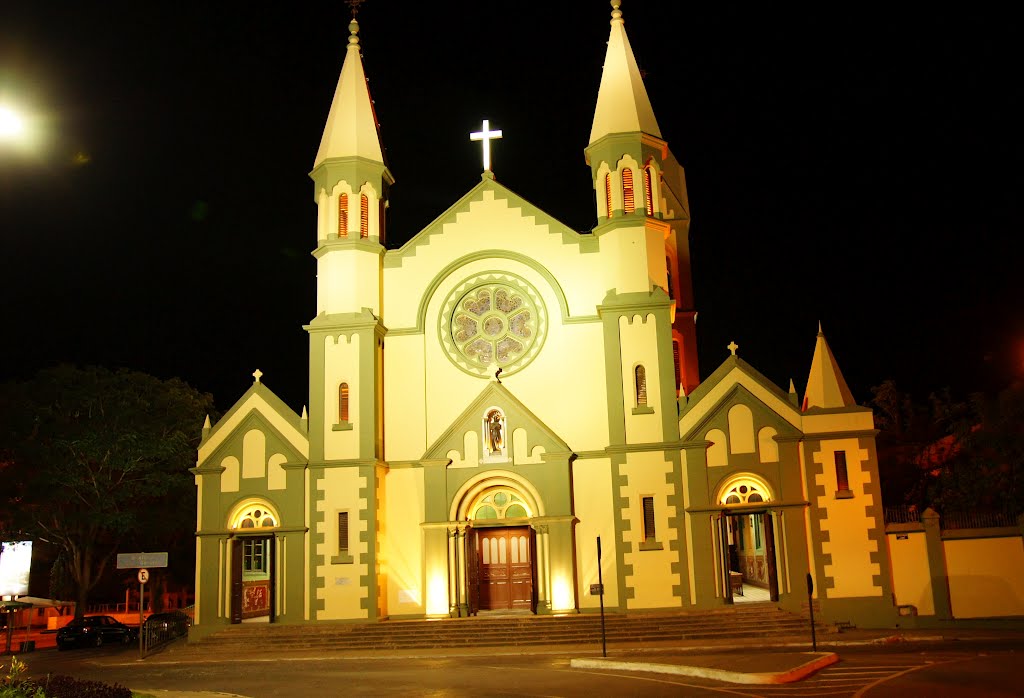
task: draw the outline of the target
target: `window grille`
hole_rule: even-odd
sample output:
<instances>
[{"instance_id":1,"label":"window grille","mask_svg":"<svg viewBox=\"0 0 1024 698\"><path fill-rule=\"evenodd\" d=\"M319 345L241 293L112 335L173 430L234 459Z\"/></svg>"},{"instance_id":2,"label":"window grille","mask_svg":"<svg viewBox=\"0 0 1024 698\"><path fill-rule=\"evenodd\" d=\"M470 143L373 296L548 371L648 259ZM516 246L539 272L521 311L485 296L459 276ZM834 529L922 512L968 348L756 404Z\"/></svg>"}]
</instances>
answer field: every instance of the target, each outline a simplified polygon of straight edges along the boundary
<instances>
[{"instance_id":1,"label":"window grille","mask_svg":"<svg viewBox=\"0 0 1024 698\"><path fill-rule=\"evenodd\" d=\"M349 524L349 512L338 512L338 552L340 556L349 553L349 532L348 528Z\"/></svg>"},{"instance_id":2,"label":"window grille","mask_svg":"<svg viewBox=\"0 0 1024 698\"><path fill-rule=\"evenodd\" d=\"M643 365L638 365L635 369L635 379L636 401L637 406L642 406L647 405L647 393L646 372Z\"/></svg>"},{"instance_id":3,"label":"window grille","mask_svg":"<svg viewBox=\"0 0 1024 698\"><path fill-rule=\"evenodd\" d=\"M623 206L624 213L629 214L635 212L633 174L631 169L627 168L622 170Z\"/></svg>"},{"instance_id":4,"label":"window grille","mask_svg":"<svg viewBox=\"0 0 1024 698\"><path fill-rule=\"evenodd\" d=\"M653 497L642 497L644 533L645 541L655 541L656 535Z\"/></svg>"},{"instance_id":5,"label":"window grille","mask_svg":"<svg viewBox=\"0 0 1024 698\"><path fill-rule=\"evenodd\" d=\"M368 225L368 198L364 193L360 197L361 208L360 206L360 238L367 238L369 230Z\"/></svg>"},{"instance_id":6,"label":"window grille","mask_svg":"<svg viewBox=\"0 0 1024 698\"><path fill-rule=\"evenodd\" d=\"M349 387L347 383L341 383L339 387L339 422L346 423L349 421Z\"/></svg>"},{"instance_id":7,"label":"window grille","mask_svg":"<svg viewBox=\"0 0 1024 698\"><path fill-rule=\"evenodd\" d=\"M835 463L837 486L837 490L841 492L846 492L850 491L849 485L847 465L846 455L845 451L836 451L834 455L835 457Z\"/></svg>"},{"instance_id":8,"label":"window grille","mask_svg":"<svg viewBox=\"0 0 1024 698\"><path fill-rule=\"evenodd\" d=\"M612 194L611 175L607 174L605 178L606 212L606 217L610 219L612 216Z\"/></svg>"},{"instance_id":9,"label":"window grille","mask_svg":"<svg viewBox=\"0 0 1024 698\"><path fill-rule=\"evenodd\" d=\"M347 237L348 223L348 196L345 192L339 195L338 202L338 233L339 237Z\"/></svg>"},{"instance_id":10,"label":"window grille","mask_svg":"<svg viewBox=\"0 0 1024 698\"><path fill-rule=\"evenodd\" d=\"M644 167L644 186L645 198L646 216L654 216L653 200L652 177L652 172L650 167Z\"/></svg>"}]
</instances>

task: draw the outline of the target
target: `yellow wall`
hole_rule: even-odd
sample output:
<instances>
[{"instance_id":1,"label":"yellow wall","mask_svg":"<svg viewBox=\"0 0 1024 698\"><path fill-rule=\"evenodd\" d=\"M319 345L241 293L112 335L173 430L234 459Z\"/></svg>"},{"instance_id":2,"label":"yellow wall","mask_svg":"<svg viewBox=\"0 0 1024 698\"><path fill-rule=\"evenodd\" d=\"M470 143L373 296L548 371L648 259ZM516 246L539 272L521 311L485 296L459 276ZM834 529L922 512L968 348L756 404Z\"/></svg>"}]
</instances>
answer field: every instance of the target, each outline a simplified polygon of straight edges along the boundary
<instances>
[{"instance_id":1,"label":"yellow wall","mask_svg":"<svg viewBox=\"0 0 1024 698\"><path fill-rule=\"evenodd\" d=\"M387 579L387 611L393 615L421 614L425 612L423 593L423 537L420 525L424 518L423 504L424 500L423 470L418 468L391 469L387 475L387 500L384 522L385 535L380 549L386 561Z\"/></svg>"},{"instance_id":2,"label":"yellow wall","mask_svg":"<svg viewBox=\"0 0 1024 698\"><path fill-rule=\"evenodd\" d=\"M623 512L623 518L630 523L629 530L624 532L624 541L632 543L633 552L624 555L624 564L633 566L633 574L626 577L626 584L634 589L634 597L627 601L628 608L656 608L680 606L680 599L673 594L673 586L681 585L680 575L672 572L671 566L678 558L678 554L670 549L670 542L677 539L677 530L668 526L668 518L682 514L667 504L667 499L674 491L674 486L667 483L673 466L658 453L630 453L620 471L627 477L627 485L619 488L619 496L628 500L628 506ZM657 542L663 547L659 550L640 550L644 535L642 500L644 496L654 496L655 525Z\"/></svg>"},{"instance_id":3,"label":"yellow wall","mask_svg":"<svg viewBox=\"0 0 1024 698\"><path fill-rule=\"evenodd\" d=\"M334 431L332 426L339 422L339 386L343 381L349 384L349 420L353 423L359 419L359 408L362 389L372 390L372 386L361 386L359 379L360 354L362 349L358 334L325 337L325 378L323 387L325 408L322 428L324 435L324 456L326 460L356 459L359 454L360 429L358 424L353 424L353 429L342 431Z\"/></svg>"},{"instance_id":4,"label":"yellow wall","mask_svg":"<svg viewBox=\"0 0 1024 698\"><path fill-rule=\"evenodd\" d=\"M887 535L893 580L893 588L897 605L914 605L919 616L935 615L930 571L927 558L926 541L924 532L910 532L898 534L907 538L900 540L895 532Z\"/></svg>"},{"instance_id":5,"label":"yellow wall","mask_svg":"<svg viewBox=\"0 0 1024 698\"><path fill-rule=\"evenodd\" d=\"M661 428L662 416L656 412L651 414L632 414L633 409L637 407L637 401L634 370L637 365L643 365L646 371L647 407L655 407L661 404L657 343L657 328L654 314L643 316L639 315L619 318L619 326L621 353L620 360L623 390L623 412L625 416L626 439L631 443L655 443L665 440Z\"/></svg>"},{"instance_id":6,"label":"yellow wall","mask_svg":"<svg viewBox=\"0 0 1024 698\"><path fill-rule=\"evenodd\" d=\"M865 493L865 487L870 481L870 474L863 465L868 457L867 451L860 449L858 438L822 440L820 450L814 454L815 462L821 464L823 472L815 477L816 484L824 489L824 495L817 496L817 505L827 512L827 517L821 521L821 529L828 534L829 540L822 543L822 553L831 556L831 563L824 566L824 576L831 578L833 587L825 589L825 597L830 598L880 596L884 590L872 578L880 573L880 563L871 562L871 554L877 552L878 544L867 536L875 526L875 520L867 515L867 508L877 504L872 495ZM846 451L849 487L854 497L847 499L836 499L837 486L834 451Z\"/></svg>"},{"instance_id":7,"label":"yellow wall","mask_svg":"<svg viewBox=\"0 0 1024 698\"><path fill-rule=\"evenodd\" d=\"M360 578L368 574L368 566L359 562L360 556L368 552L367 543L359 539L367 528L359 513L367 509L368 502L359 496L360 489L367 486L366 478L360 477L358 468L333 468L324 470L324 477L318 482L318 489L324 493L324 498L316 503L316 510L323 513L322 519L316 526L316 532L324 535L323 542L316 545L316 554L323 556L324 564L317 566L314 575L324 581L324 586L316 590L315 598L324 600L324 609L315 613L314 617L320 620L331 619L364 618L368 617L367 609L360 608L361 601L367 596L367 590L361 586ZM349 553L355 561L350 564L331 564L331 558L338 554L337 525L337 515L339 511L349 511Z\"/></svg>"},{"instance_id":8,"label":"yellow wall","mask_svg":"<svg viewBox=\"0 0 1024 698\"><path fill-rule=\"evenodd\" d=\"M968 618L1019 615L1024 615L1024 547L1019 536L1000 538L959 539L943 541L949 580L952 611L954 618Z\"/></svg>"},{"instance_id":9,"label":"yellow wall","mask_svg":"<svg viewBox=\"0 0 1024 698\"><path fill-rule=\"evenodd\" d=\"M605 592L605 606L616 606L619 602L615 550L614 510L611 465L609 459L589 459L573 461L574 511L579 521L575 528L576 544L577 577L579 588L579 604L581 608L599 608L600 602L598 596L589 595L590 585L598 583L598 568L596 540L599 535L602 541L602 573Z\"/></svg>"}]
</instances>

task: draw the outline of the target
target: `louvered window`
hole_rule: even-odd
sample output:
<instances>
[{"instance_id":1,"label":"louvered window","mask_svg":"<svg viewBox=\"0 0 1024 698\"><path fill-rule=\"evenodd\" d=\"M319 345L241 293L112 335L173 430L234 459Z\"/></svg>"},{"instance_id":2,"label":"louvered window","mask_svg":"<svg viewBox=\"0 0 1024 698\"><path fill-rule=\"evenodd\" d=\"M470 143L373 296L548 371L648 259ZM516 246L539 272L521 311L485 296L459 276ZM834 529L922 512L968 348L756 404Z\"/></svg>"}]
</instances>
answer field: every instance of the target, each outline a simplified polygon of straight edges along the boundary
<instances>
[{"instance_id":1,"label":"louvered window","mask_svg":"<svg viewBox=\"0 0 1024 698\"><path fill-rule=\"evenodd\" d=\"M652 177L652 171L650 167L644 167L644 188L645 198L646 216L654 216L653 200Z\"/></svg>"},{"instance_id":2,"label":"louvered window","mask_svg":"<svg viewBox=\"0 0 1024 698\"><path fill-rule=\"evenodd\" d=\"M369 230L368 223L368 198L364 193L360 197L360 238L367 238Z\"/></svg>"},{"instance_id":3,"label":"louvered window","mask_svg":"<svg viewBox=\"0 0 1024 698\"><path fill-rule=\"evenodd\" d=\"M349 551L349 512L338 512L338 555L346 555Z\"/></svg>"},{"instance_id":4,"label":"louvered window","mask_svg":"<svg viewBox=\"0 0 1024 698\"><path fill-rule=\"evenodd\" d=\"M672 266L670 258L666 256L667 281L668 293L670 300L675 300L674 291L674 286L672 272Z\"/></svg>"},{"instance_id":5,"label":"louvered window","mask_svg":"<svg viewBox=\"0 0 1024 698\"><path fill-rule=\"evenodd\" d=\"M349 387L347 383L341 383L339 387L339 423L347 423L349 420Z\"/></svg>"},{"instance_id":6,"label":"louvered window","mask_svg":"<svg viewBox=\"0 0 1024 698\"><path fill-rule=\"evenodd\" d=\"M643 406L647 405L647 392L646 373L643 365L638 365L635 369L635 378L636 400L637 406Z\"/></svg>"},{"instance_id":7,"label":"louvered window","mask_svg":"<svg viewBox=\"0 0 1024 698\"><path fill-rule=\"evenodd\" d=\"M339 237L347 237L348 223L348 195L344 193L339 195L338 202L338 233Z\"/></svg>"},{"instance_id":8,"label":"louvered window","mask_svg":"<svg viewBox=\"0 0 1024 698\"><path fill-rule=\"evenodd\" d=\"M609 220L612 216L612 189L611 176L609 173L605 178L606 211L606 215Z\"/></svg>"},{"instance_id":9,"label":"louvered window","mask_svg":"<svg viewBox=\"0 0 1024 698\"><path fill-rule=\"evenodd\" d=\"M673 342L673 355L675 376L676 386L678 387L681 382L681 350L679 341L675 340Z\"/></svg>"},{"instance_id":10,"label":"louvered window","mask_svg":"<svg viewBox=\"0 0 1024 698\"><path fill-rule=\"evenodd\" d=\"M836 451L834 454L837 485L838 492L850 492L849 484L846 455L846 451Z\"/></svg>"},{"instance_id":11,"label":"louvered window","mask_svg":"<svg viewBox=\"0 0 1024 698\"><path fill-rule=\"evenodd\" d=\"M635 212L633 174L631 169L625 167L622 172L623 206L624 213L629 214Z\"/></svg>"},{"instance_id":12,"label":"louvered window","mask_svg":"<svg viewBox=\"0 0 1024 698\"><path fill-rule=\"evenodd\" d=\"M644 535L645 541L652 541L656 540L656 535L654 509L654 497L642 497Z\"/></svg>"}]
</instances>

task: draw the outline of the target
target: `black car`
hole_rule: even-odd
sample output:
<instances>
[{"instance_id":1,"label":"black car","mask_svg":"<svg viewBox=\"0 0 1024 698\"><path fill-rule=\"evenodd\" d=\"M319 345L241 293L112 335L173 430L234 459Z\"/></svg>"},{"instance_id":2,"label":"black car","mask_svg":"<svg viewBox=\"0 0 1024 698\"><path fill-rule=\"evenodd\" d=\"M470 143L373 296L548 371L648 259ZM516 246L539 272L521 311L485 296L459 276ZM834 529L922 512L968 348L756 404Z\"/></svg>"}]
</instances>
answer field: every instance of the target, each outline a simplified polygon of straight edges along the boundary
<instances>
[{"instance_id":1,"label":"black car","mask_svg":"<svg viewBox=\"0 0 1024 698\"><path fill-rule=\"evenodd\" d=\"M180 611L171 611L151 615L144 621L143 631L149 645L154 638L166 639L186 635L191 624L191 618L186 614Z\"/></svg>"},{"instance_id":2,"label":"black car","mask_svg":"<svg viewBox=\"0 0 1024 698\"><path fill-rule=\"evenodd\" d=\"M56 638L57 649L64 650L74 646L100 646L107 643L115 643L128 644L138 640L138 630L122 623L110 616L102 615L100 616L86 616L80 619L73 620L58 630Z\"/></svg>"}]
</instances>

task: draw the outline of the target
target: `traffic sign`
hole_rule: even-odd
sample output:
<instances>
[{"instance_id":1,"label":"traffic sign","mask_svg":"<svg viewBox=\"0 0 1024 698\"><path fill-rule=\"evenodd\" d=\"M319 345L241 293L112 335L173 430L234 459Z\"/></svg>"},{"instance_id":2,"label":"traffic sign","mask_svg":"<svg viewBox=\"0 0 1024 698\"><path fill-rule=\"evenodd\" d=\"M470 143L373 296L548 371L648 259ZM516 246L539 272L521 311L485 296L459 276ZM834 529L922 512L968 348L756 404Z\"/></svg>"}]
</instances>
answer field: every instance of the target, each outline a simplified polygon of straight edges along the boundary
<instances>
[{"instance_id":1,"label":"traffic sign","mask_svg":"<svg viewBox=\"0 0 1024 698\"><path fill-rule=\"evenodd\" d=\"M138 568L162 568L168 566L168 552L160 552L158 553L125 553L117 555L117 569Z\"/></svg>"},{"instance_id":2,"label":"traffic sign","mask_svg":"<svg viewBox=\"0 0 1024 698\"><path fill-rule=\"evenodd\" d=\"M141 584L146 584L149 579L149 571L144 568L138 570L138 579Z\"/></svg>"}]
</instances>

